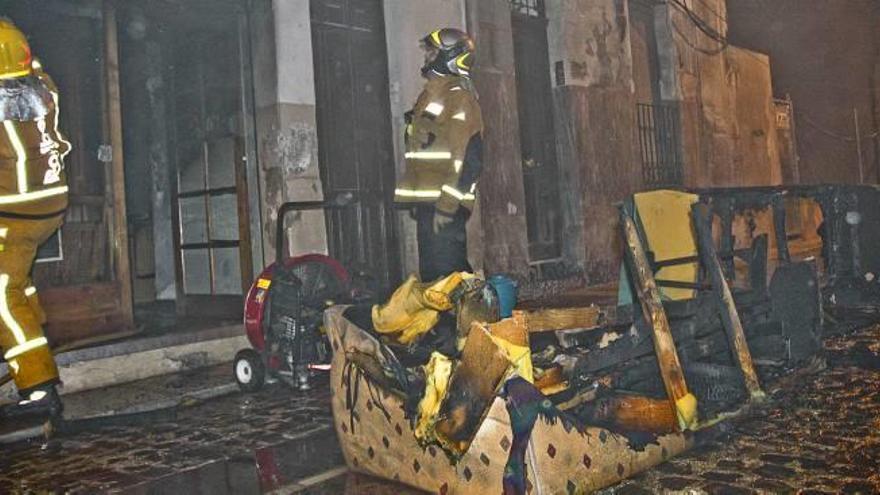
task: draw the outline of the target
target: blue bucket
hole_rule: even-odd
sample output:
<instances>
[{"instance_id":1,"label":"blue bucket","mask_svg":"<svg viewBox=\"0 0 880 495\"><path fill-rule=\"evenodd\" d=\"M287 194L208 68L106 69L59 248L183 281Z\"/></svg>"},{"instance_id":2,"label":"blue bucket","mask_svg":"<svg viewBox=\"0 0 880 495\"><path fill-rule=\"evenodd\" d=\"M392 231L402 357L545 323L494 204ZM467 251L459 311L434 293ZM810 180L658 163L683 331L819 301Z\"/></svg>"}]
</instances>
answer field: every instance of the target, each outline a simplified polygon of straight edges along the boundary
<instances>
[{"instance_id":1,"label":"blue bucket","mask_svg":"<svg viewBox=\"0 0 880 495\"><path fill-rule=\"evenodd\" d=\"M504 275L493 275L486 280L495 290L499 300L500 314L501 318L507 318L512 316L512 312L517 302L517 285L515 281Z\"/></svg>"}]
</instances>

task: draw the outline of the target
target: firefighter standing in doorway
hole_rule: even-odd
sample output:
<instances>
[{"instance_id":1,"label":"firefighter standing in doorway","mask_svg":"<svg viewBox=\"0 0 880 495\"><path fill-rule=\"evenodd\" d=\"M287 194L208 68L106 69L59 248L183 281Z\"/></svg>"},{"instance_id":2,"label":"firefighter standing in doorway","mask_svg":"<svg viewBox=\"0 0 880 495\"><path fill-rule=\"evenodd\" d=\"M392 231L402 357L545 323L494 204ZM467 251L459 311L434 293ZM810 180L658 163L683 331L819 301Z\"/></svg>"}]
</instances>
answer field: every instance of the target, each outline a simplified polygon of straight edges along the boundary
<instances>
[{"instance_id":1,"label":"firefighter standing in doorway","mask_svg":"<svg viewBox=\"0 0 880 495\"><path fill-rule=\"evenodd\" d=\"M61 413L62 406L55 387L59 380L57 366L42 330L46 318L30 280L30 273L38 246L48 239L61 225L68 200L66 180L63 168L63 158L70 150L70 145L61 135L58 128L58 91L52 81L32 56L26 37L11 21L0 17L0 120L3 128L0 132L0 347L21 398L19 402L0 410L0 419L19 417L54 416Z\"/></svg>"},{"instance_id":2,"label":"firefighter standing in doorway","mask_svg":"<svg viewBox=\"0 0 880 495\"><path fill-rule=\"evenodd\" d=\"M395 202L415 204L421 281L431 281L458 271L472 271L467 259L466 225L474 205L477 183L482 167L482 116L470 75L474 60L474 41L465 33L457 29L445 28L433 32L420 41L426 54L422 74L427 81L413 109L406 114L405 149L406 169L395 190Z\"/></svg>"}]
</instances>

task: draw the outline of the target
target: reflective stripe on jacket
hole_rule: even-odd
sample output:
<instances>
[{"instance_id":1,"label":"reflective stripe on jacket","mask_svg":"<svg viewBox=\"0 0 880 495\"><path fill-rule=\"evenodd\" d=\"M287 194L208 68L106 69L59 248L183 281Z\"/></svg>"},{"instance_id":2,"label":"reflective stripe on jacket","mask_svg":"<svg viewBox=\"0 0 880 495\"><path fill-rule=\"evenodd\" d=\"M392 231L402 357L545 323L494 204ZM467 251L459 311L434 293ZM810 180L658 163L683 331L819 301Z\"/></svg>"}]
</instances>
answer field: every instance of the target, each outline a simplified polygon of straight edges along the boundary
<instances>
[{"instance_id":1,"label":"reflective stripe on jacket","mask_svg":"<svg viewBox=\"0 0 880 495\"><path fill-rule=\"evenodd\" d=\"M67 205L67 186L63 161L71 146L59 131L58 111L59 97L57 89L48 76L40 70L36 74L49 91L52 99L48 114L34 120L23 121L3 120L0 130L0 212L29 215L39 215L62 211Z\"/></svg>"},{"instance_id":2,"label":"reflective stripe on jacket","mask_svg":"<svg viewBox=\"0 0 880 495\"><path fill-rule=\"evenodd\" d=\"M455 213L460 206L471 209L475 200L476 182L481 164L481 149L482 117L480 108L470 82L467 78L456 76L442 76L428 80L411 113L411 120L406 127L405 146L406 169L395 190L395 201L405 203L434 203L439 211L450 215Z\"/></svg>"}]
</instances>

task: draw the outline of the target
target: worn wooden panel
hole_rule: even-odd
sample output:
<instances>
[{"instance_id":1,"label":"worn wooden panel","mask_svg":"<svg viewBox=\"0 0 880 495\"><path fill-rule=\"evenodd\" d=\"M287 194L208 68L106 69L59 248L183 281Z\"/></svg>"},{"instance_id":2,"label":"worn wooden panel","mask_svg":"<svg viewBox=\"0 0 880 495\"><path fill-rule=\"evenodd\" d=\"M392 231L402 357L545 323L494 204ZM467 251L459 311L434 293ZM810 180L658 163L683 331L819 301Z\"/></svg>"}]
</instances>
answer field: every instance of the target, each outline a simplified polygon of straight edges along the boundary
<instances>
[{"instance_id":1,"label":"worn wooden panel","mask_svg":"<svg viewBox=\"0 0 880 495\"><path fill-rule=\"evenodd\" d=\"M119 51L117 34L116 9L112 2L105 0L103 11L105 46L105 78L107 94L107 113L109 137L112 148L112 157L110 177L112 181L110 189L112 193L112 226L113 266L114 278L123 283L117 284L118 299L125 321L133 325L133 297L130 283L131 279L130 262L128 254L128 235L126 210L122 124L122 114L119 75Z\"/></svg>"},{"instance_id":2,"label":"worn wooden panel","mask_svg":"<svg viewBox=\"0 0 880 495\"><path fill-rule=\"evenodd\" d=\"M530 310L524 311L520 310L514 311L514 318L521 320L530 333L585 328L590 328L599 324L602 314L599 307L595 306L588 307L556 308Z\"/></svg>"},{"instance_id":3,"label":"worn wooden panel","mask_svg":"<svg viewBox=\"0 0 880 495\"><path fill-rule=\"evenodd\" d=\"M388 201L393 190L393 148L390 116L388 70L382 2L375 0L312 0L310 4L317 104L318 159L324 198L352 191L363 199L359 206L328 215L328 246L330 254L346 264L366 268L387 288L394 287L401 282L398 245L392 219L393 210Z\"/></svg>"},{"instance_id":4,"label":"worn wooden panel","mask_svg":"<svg viewBox=\"0 0 880 495\"><path fill-rule=\"evenodd\" d=\"M448 393L441 406L436 427L436 436L444 444L454 451L462 453L466 451L490 406L495 399L496 391L510 364L499 347L492 341L489 330L481 325L474 323L468 338L460 362L451 376Z\"/></svg>"},{"instance_id":5,"label":"worn wooden panel","mask_svg":"<svg viewBox=\"0 0 880 495\"><path fill-rule=\"evenodd\" d=\"M60 262L37 263L34 268L33 277L35 284L38 288L58 287L71 285L96 283L106 281L108 274L108 249L107 230L105 225L97 223L67 223L62 228L62 239L64 260Z\"/></svg>"},{"instance_id":6,"label":"worn wooden panel","mask_svg":"<svg viewBox=\"0 0 880 495\"><path fill-rule=\"evenodd\" d=\"M116 332L130 328L120 303L121 293L116 283L102 283L100 284L72 286L46 289L39 292L39 296L48 318L46 332L54 346L62 345L75 341Z\"/></svg>"}]
</instances>

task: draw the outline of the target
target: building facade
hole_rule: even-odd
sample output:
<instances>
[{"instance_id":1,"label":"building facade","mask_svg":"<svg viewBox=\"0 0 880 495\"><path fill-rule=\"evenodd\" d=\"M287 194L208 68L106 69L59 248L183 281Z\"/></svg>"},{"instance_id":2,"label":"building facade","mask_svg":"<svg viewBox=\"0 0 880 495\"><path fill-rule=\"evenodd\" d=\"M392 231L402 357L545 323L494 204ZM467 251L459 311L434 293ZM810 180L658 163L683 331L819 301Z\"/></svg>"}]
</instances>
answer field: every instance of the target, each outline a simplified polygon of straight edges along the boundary
<instances>
[{"instance_id":1,"label":"building facade","mask_svg":"<svg viewBox=\"0 0 880 495\"><path fill-rule=\"evenodd\" d=\"M113 308L128 296L135 308L103 319L110 326L134 322L138 307L171 307L179 316L239 318L242 296L257 273L276 258L278 210L283 203L357 196L357 206L330 213L314 210L289 214L283 230L285 255L322 251L372 275L378 286L389 290L417 266L414 222L390 203L395 177L403 167L402 119L421 89L419 38L441 26L464 28L475 37L478 49L475 81L485 120L485 164L476 212L469 227L471 264L487 273L509 273L528 281L559 279L597 285L617 278L620 251L616 203L637 191L659 187L774 185L787 181L794 142L781 120L770 77L777 62L741 39L745 48L732 45L725 0L149 0L144 2L27 0L6 3L5 11L33 37L35 48L61 87L63 122L79 153L72 158L74 203L95 210L81 217L72 209L62 238L80 235L91 241L66 250L64 259L40 266L37 278L58 291L114 289L106 298ZM56 308L56 332L69 332L71 316ZM94 333L96 310L78 319ZM64 26L81 26L74 38L63 38Z\"/></svg>"}]
</instances>

